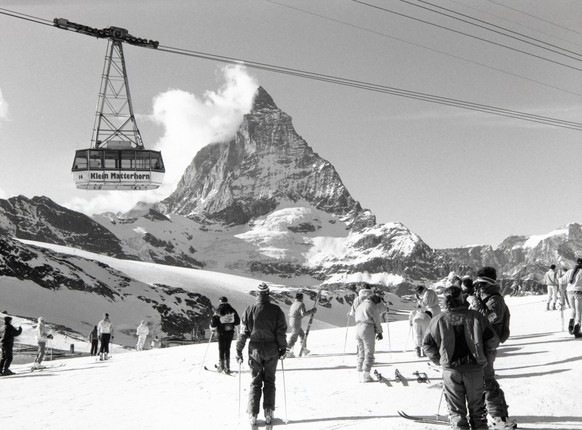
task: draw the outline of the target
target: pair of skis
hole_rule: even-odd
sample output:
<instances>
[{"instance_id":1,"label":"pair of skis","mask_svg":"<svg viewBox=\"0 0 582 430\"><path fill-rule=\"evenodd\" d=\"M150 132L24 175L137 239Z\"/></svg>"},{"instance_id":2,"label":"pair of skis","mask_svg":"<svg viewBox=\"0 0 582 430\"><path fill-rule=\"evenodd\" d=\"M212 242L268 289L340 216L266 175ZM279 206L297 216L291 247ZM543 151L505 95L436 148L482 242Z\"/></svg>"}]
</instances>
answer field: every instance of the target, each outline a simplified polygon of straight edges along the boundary
<instances>
[{"instance_id":1,"label":"pair of skis","mask_svg":"<svg viewBox=\"0 0 582 430\"><path fill-rule=\"evenodd\" d=\"M436 417L422 416L413 416L409 415L402 411L397 411L399 415L403 418L414 421L420 423L426 424L441 425L445 425L447 426L451 424L447 419L443 418L438 415Z\"/></svg>"}]
</instances>

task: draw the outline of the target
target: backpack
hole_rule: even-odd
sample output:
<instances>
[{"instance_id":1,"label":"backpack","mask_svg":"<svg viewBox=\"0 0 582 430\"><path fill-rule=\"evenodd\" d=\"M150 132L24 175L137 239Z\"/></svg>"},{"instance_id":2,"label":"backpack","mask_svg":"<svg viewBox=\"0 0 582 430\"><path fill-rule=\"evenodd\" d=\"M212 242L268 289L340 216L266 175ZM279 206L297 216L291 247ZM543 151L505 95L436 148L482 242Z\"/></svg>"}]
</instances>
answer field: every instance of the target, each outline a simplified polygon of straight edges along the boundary
<instances>
[{"instance_id":1,"label":"backpack","mask_svg":"<svg viewBox=\"0 0 582 430\"><path fill-rule=\"evenodd\" d=\"M504 314L505 314L503 321L495 328L498 335L502 344L509 338L510 334L510 319L511 315L508 306L503 299L504 310L505 310ZM496 295L502 297L500 293L495 293L490 296L490 298Z\"/></svg>"}]
</instances>

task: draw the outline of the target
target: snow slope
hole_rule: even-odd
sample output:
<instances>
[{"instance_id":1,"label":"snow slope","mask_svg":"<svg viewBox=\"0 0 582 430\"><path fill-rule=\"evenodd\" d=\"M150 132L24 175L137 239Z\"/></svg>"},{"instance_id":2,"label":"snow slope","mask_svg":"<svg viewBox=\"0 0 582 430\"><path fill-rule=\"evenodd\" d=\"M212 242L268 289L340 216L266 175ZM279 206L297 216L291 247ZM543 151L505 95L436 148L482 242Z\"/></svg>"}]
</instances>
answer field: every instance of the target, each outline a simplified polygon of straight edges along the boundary
<instances>
[{"instance_id":1,"label":"snow slope","mask_svg":"<svg viewBox=\"0 0 582 430\"><path fill-rule=\"evenodd\" d=\"M247 364L243 365L241 375L227 376L202 370L203 363L210 366L217 360L217 343L184 346L140 352L115 353L112 361L96 362L90 357L71 359L61 368L0 379L2 398L0 421L2 428L16 430L45 429L49 430L88 429L175 429L196 428L225 429L248 428L244 411L250 378ZM306 358L284 360L284 375L280 367L277 376L277 424L288 418L286 429L427 429L436 427L404 420L397 415L397 409L416 415L433 416L437 413L441 391L440 373L428 368L425 361L416 358L407 339L409 331L407 320L390 323L390 336L379 342L375 368L392 379L396 367L409 379L407 385L391 382L391 388L381 383L356 383L353 326L348 331L346 354L343 354L346 327L311 331L308 344L313 354ZM500 383L506 394L511 416L520 423L520 429L582 429L582 411L580 407L582 340L576 340L561 330L559 311L545 312L545 299L539 296L507 298L512 314L512 336L500 349L496 367ZM426 371L431 380L429 384L418 384L412 374L415 370ZM242 393L239 422L239 381ZM444 400L439 413L447 414ZM22 370L25 365L13 365L14 370Z\"/></svg>"}]
</instances>

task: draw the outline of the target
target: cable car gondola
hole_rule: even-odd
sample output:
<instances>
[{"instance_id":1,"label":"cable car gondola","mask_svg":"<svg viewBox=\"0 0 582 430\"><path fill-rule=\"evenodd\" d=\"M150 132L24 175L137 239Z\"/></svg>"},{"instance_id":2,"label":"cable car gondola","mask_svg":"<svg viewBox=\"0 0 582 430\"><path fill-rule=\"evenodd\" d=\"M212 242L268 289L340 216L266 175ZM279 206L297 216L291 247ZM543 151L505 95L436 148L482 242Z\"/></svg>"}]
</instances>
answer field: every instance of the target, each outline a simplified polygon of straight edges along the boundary
<instances>
[{"instance_id":1,"label":"cable car gondola","mask_svg":"<svg viewBox=\"0 0 582 430\"><path fill-rule=\"evenodd\" d=\"M101 85L90 148L76 151L72 169L72 174L77 188L89 190L149 190L158 188L162 183L165 171L161 151L145 150L134 116L122 46L123 42L144 47L157 48L158 42L134 37L130 35L126 29L115 27L97 29L74 23L62 18L56 18L53 22L56 27L100 38L108 38L108 44L102 76Z\"/></svg>"}]
</instances>

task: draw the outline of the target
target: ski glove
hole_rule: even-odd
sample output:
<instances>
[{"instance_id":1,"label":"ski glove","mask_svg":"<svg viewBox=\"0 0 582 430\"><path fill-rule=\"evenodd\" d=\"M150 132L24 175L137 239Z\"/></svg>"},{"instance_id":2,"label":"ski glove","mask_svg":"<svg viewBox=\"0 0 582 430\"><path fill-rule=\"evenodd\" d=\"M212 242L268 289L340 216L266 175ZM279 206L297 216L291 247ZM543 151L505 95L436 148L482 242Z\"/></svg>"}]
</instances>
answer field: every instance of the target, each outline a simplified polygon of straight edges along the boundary
<instances>
[{"instance_id":1,"label":"ski glove","mask_svg":"<svg viewBox=\"0 0 582 430\"><path fill-rule=\"evenodd\" d=\"M244 360L243 359L242 354L237 354L236 360L238 364L242 364Z\"/></svg>"},{"instance_id":2,"label":"ski glove","mask_svg":"<svg viewBox=\"0 0 582 430\"><path fill-rule=\"evenodd\" d=\"M378 340L382 340L383 338L383 337L381 333L379 333L376 335L376 339Z\"/></svg>"},{"instance_id":3,"label":"ski glove","mask_svg":"<svg viewBox=\"0 0 582 430\"><path fill-rule=\"evenodd\" d=\"M279 348L279 357L282 361L286 356L287 350L285 349L287 348Z\"/></svg>"},{"instance_id":4,"label":"ski glove","mask_svg":"<svg viewBox=\"0 0 582 430\"><path fill-rule=\"evenodd\" d=\"M50 334L46 337L49 339L53 339L53 335L51 334Z\"/></svg>"}]
</instances>

